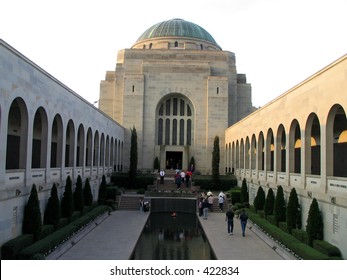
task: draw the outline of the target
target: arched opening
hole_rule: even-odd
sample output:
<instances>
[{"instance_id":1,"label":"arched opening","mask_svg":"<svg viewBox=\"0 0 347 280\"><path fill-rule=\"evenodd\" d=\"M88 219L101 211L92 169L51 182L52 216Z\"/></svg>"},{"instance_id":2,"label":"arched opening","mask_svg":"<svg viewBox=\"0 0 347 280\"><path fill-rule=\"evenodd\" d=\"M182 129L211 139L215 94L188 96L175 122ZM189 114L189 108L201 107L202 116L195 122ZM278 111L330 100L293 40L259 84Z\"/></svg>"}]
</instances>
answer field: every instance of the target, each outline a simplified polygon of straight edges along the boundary
<instances>
[{"instance_id":1,"label":"arched opening","mask_svg":"<svg viewBox=\"0 0 347 280\"><path fill-rule=\"evenodd\" d=\"M239 169L240 167L240 151L239 142L237 139L236 146L236 155L235 153L236 157L236 162L235 160L236 165L236 169Z\"/></svg>"},{"instance_id":2,"label":"arched opening","mask_svg":"<svg viewBox=\"0 0 347 280\"><path fill-rule=\"evenodd\" d=\"M54 168L58 167L62 167L63 144L63 126L62 119L60 115L56 115L54 118L52 126L51 147L51 167Z\"/></svg>"},{"instance_id":3,"label":"arched opening","mask_svg":"<svg viewBox=\"0 0 347 280\"><path fill-rule=\"evenodd\" d=\"M258 148L257 152L258 156L258 170L264 170L264 137L263 132L260 132L259 137L258 144Z\"/></svg>"},{"instance_id":4,"label":"arched opening","mask_svg":"<svg viewBox=\"0 0 347 280\"><path fill-rule=\"evenodd\" d=\"M73 167L74 165L74 149L75 141L74 143L75 135L75 130L74 125L72 120L71 119L68 123L66 130L66 137L65 156L65 167Z\"/></svg>"},{"instance_id":5,"label":"arched opening","mask_svg":"<svg viewBox=\"0 0 347 280\"><path fill-rule=\"evenodd\" d=\"M92 166L92 148L92 131L90 127L87 132L86 147L86 166Z\"/></svg>"},{"instance_id":6,"label":"arched opening","mask_svg":"<svg viewBox=\"0 0 347 280\"><path fill-rule=\"evenodd\" d=\"M236 153L235 142L233 142L232 145L232 157L231 155L232 163L232 169L231 171L233 175L235 173L236 163Z\"/></svg>"},{"instance_id":7,"label":"arched opening","mask_svg":"<svg viewBox=\"0 0 347 280\"><path fill-rule=\"evenodd\" d=\"M103 133L101 134L100 149L100 167L104 167L105 165L105 137Z\"/></svg>"},{"instance_id":8,"label":"arched opening","mask_svg":"<svg viewBox=\"0 0 347 280\"><path fill-rule=\"evenodd\" d=\"M286 172L286 135L284 126L281 124L278 129L277 133L276 148L276 162L277 162L276 166L276 170L280 172Z\"/></svg>"},{"instance_id":9,"label":"arched opening","mask_svg":"<svg viewBox=\"0 0 347 280\"><path fill-rule=\"evenodd\" d=\"M245 167L246 169L250 169L250 144L249 137L246 138L245 147Z\"/></svg>"},{"instance_id":10,"label":"arched opening","mask_svg":"<svg viewBox=\"0 0 347 280\"><path fill-rule=\"evenodd\" d=\"M267 135L266 144L266 170L269 171L274 171L274 138L272 129L270 128L268 131Z\"/></svg>"},{"instance_id":11,"label":"arched opening","mask_svg":"<svg viewBox=\"0 0 347 280\"><path fill-rule=\"evenodd\" d=\"M96 131L94 137L94 141L93 158L93 166L98 166L99 160L100 151L99 150L99 135L98 131Z\"/></svg>"},{"instance_id":12,"label":"arched opening","mask_svg":"<svg viewBox=\"0 0 347 280\"><path fill-rule=\"evenodd\" d=\"M327 123L327 176L343 177L347 177L347 136L347 123L345 111L341 105L336 105L332 107L329 113Z\"/></svg>"},{"instance_id":13,"label":"arched opening","mask_svg":"<svg viewBox=\"0 0 347 280\"><path fill-rule=\"evenodd\" d=\"M114 141L113 137L111 137L110 146L110 162L109 166L113 168L114 162Z\"/></svg>"},{"instance_id":14,"label":"arched opening","mask_svg":"<svg viewBox=\"0 0 347 280\"><path fill-rule=\"evenodd\" d=\"M305 140L306 141L305 145L306 149L305 148L305 153L306 173L314 175L321 175L321 140L320 123L318 118L316 114L312 113L308 118L305 131L306 135Z\"/></svg>"},{"instance_id":15,"label":"arched opening","mask_svg":"<svg viewBox=\"0 0 347 280\"><path fill-rule=\"evenodd\" d=\"M48 131L47 115L43 107L37 108L34 118L33 130L32 149L32 168L46 168L47 143Z\"/></svg>"},{"instance_id":16,"label":"arched opening","mask_svg":"<svg viewBox=\"0 0 347 280\"><path fill-rule=\"evenodd\" d=\"M108 167L109 167L110 151L110 144L109 137L107 134L106 139L105 155L105 166Z\"/></svg>"},{"instance_id":17,"label":"arched opening","mask_svg":"<svg viewBox=\"0 0 347 280\"><path fill-rule=\"evenodd\" d=\"M22 98L16 98L11 104L8 117L7 145L6 148L6 169L25 169L26 167L27 148L28 126L28 115L27 108Z\"/></svg>"},{"instance_id":18,"label":"arched opening","mask_svg":"<svg viewBox=\"0 0 347 280\"><path fill-rule=\"evenodd\" d=\"M245 168L245 164L244 166L245 160L244 162L245 156L245 150L244 141L245 140L241 139L240 150L240 168L243 169Z\"/></svg>"},{"instance_id":19,"label":"arched opening","mask_svg":"<svg viewBox=\"0 0 347 280\"><path fill-rule=\"evenodd\" d=\"M85 147L84 140L85 139L84 132L84 128L82 124L81 123L78 129L77 138L76 161L76 166L80 167L83 166L84 159L85 155L85 150L84 145Z\"/></svg>"},{"instance_id":20,"label":"arched opening","mask_svg":"<svg viewBox=\"0 0 347 280\"><path fill-rule=\"evenodd\" d=\"M291 125L289 136L289 142L290 144L289 149L290 147L289 154L289 159L290 173L301 173L301 133L300 126L297 120L294 120Z\"/></svg>"},{"instance_id":21,"label":"arched opening","mask_svg":"<svg viewBox=\"0 0 347 280\"><path fill-rule=\"evenodd\" d=\"M252 135L251 146L250 152L251 154L251 169L254 170L256 169L256 153L257 155L256 149L257 147L256 138L254 134Z\"/></svg>"}]
</instances>

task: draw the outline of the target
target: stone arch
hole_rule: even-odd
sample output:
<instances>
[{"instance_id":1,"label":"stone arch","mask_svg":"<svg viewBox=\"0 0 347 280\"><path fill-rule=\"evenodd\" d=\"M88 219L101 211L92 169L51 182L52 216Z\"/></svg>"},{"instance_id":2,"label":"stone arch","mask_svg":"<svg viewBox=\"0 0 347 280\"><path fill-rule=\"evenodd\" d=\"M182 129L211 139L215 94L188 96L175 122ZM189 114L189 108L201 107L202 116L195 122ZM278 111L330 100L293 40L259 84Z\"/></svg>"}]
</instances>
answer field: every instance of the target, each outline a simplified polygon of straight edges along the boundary
<instances>
[{"instance_id":1,"label":"stone arch","mask_svg":"<svg viewBox=\"0 0 347 280\"><path fill-rule=\"evenodd\" d=\"M265 161L264 154L264 136L263 132L261 132L259 133L258 142L258 146L257 150L258 170L264 170L264 165Z\"/></svg>"},{"instance_id":2,"label":"stone arch","mask_svg":"<svg viewBox=\"0 0 347 280\"><path fill-rule=\"evenodd\" d=\"M281 172L286 172L286 149L287 151L286 145L287 147L286 138L286 133L283 124L280 124L277 131L276 142L275 149L276 147L276 171Z\"/></svg>"},{"instance_id":3,"label":"stone arch","mask_svg":"<svg viewBox=\"0 0 347 280\"><path fill-rule=\"evenodd\" d=\"M301 141L301 131L299 123L296 119L294 119L291 124L289 134L289 172L292 173L301 173L301 146L302 148Z\"/></svg>"},{"instance_id":4,"label":"stone arch","mask_svg":"<svg viewBox=\"0 0 347 280\"><path fill-rule=\"evenodd\" d=\"M84 128L83 124L80 124L77 133L77 138L76 157L76 166L81 167L83 166L85 159L84 161L85 155L85 137Z\"/></svg>"},{"instance_id":5,"label":"stone arch","mask_svg":"<svg viewBox=\"0 0 347 280\"><path fill-rule=\"evenodd\" d=\"M245 149L244 140L242 137L240 144L240 168L243 169L245 168Z\"/></svg>"},{"instance_id":6,"label":"stone arch","mask_svg":"<svg viewBox=\"0 0 347 280\"><path fill-rule=\"evenodd\" d=\"M28 112L27 107L23 99L18 97L11 102L8 117L7 138L6 155L6 169L25 169L26 167L27 150L28 130Z\"/></svg>"},{"instance_id":7,"label":"stone arch","mask_svg":"<svg viewBox=\"0 0 347 280\"><path fill-rule=\"evenodd\" d=\"M315 113L311 113L308 118L306 123L305 132L305 170L306 174L319 175L321 174L321 135L320 122L317 115Z\"/></svg>"},{"instance_id":8,"label":"stone arch","mask_svg":"<svg viewBox=\"0 0 347 280\"><path fill-rule=\"evenodd\" d=\"M63 144L63 124L62 117L58 114L56 114L53 120L52 126L51 139L51 161L50 165L52 168L61 167L62 167Z\"/></svg>"},{"instance_id":9,"label":"stone arch","mask_svg":"<svg viewBox=\"0 0 347 280\"><path fill-rule=\"evenodd\" d=\"M109 164L113 171L114 161L114 139L115 138L111 137L110 144L110 164Z\"/></svg>"},{"instance_id":10,"label":"stone arch","mask_svg":"<svg viewBox=\"0 0 347 280\"><path fill-rule=\"evenodd\" d=\"M236 169L239 169L240 167L240 151L239 140L237 140L236 143L236 150L235 157Z\"/></svg>"},{"instance_id":11,"label":"stone arch","mask_svg":"<svg viewBox=\"0 0 347 280\"><path fill-rule=\"evenodd\" d=\"M274 171L274 150L275 152L274 145L274 136L273 132L271 128L269 128L267 133L266 140L266 152L265 154L266 158L265 163L266 161L266 170L269 171Z\"/></svg>"},{"instance_id":12,"label":"stone arch","mask_svg":"<svg viewBox=\"0 0 347 280\"><path fill-rule=\"evenodd\" d=\"M344 109L340 104L335 104L330 110L328 115L327 122L327 130L326 139L327 145L326 150L327 156L327 160L326 164L327 168L327 176L347 177L347 160L346 162L347 154L347 125L346 114Z\"/></svg>"},{"instance_id":13,"label":"stone arch","mask_svg":"<svg viewBox=\"0 0 347 280\"><path fill-rule=\"evenodd\" d=\"M74 158L75 138L75 127L73 121L70 119L67 125L66 132L66 137L65 156L65 167L73 167L74 165Z\"/></svg>"},{"instance_id":14,"label":"stone arch","mask_svg":"<svg viewBox=\"0 0 347 280\"><path fill-rule=\"evenodd\" d=\"M87 132L86 147L86 160L85 165L88 166L92 166L92 162L93 148L93 140L92 129L90 128L89 127Z\"/></svg>"},{"instance_id":15,"label":"stone arch","mask_svg":"<svg viewBox=\"0 0 347 280\"><path fill-rule=\"evenodd\" d=\"M257 145L256 138L255 134L253 134L251 140L251 146L250 150L251 154L251 169L255 170L256 168L256 163L257 159L256 158L257 152L256 148L257 150Z\"/></svg>"},{"instance_id":16,"label":"stone arch","mask_svg":"<svg viewBox=\"0 0 347 280\"><path fill-rule=\"evenodd\" d=\"M104 167L105 165L105 137L104 133L101 134L100 145L100 167Z\"/></svg>"},{"instance_id":17,"label":"stone arch","mask_svg":"<svg viewBox=\"0 0 347 280\"><path fill-rule=\"evenodd\" d=\"M250 169L250 155L251 157L250 150L250 143L248 135L246 138L245 145L245 167L246 169Z\"/></svg>"},{"instance_id":18,"label":"stone arch","mask_svg":"<svg viewBox=\"0 0 347 280\"><path fill-rule=\"evenodd\" d=\"M110 161L110 142L109 135L106 136L105 152L105 166L108 167L109 167Z\"/></svg>"},{"instance_id":19,"label":"stone arch","mask_svg":"<svg viewBox=\"0 0 347 280\"><path fill-rule=\"evenodd\" d=\"M93 158L93 166L98 166L99 162L100 154L100 148L99 144L100 146L99 137L99 133L100 132L96 131L94 137L94 141Z\"/></svg>"}]
</instances>

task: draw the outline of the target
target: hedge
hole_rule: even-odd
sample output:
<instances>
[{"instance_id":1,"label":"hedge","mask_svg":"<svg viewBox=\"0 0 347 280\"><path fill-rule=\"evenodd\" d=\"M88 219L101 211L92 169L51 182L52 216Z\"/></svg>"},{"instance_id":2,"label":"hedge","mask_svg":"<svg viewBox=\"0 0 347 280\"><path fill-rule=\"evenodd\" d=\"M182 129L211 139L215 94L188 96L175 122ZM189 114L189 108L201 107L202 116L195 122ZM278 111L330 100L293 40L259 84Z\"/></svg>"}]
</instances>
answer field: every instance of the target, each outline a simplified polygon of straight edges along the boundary
<instances>
[{"instance_id":1,"label":"hedge","mask_svg":"<svg viewBox=\"0 0 347 280\"><path fill-rule=\"evenodd\" d=\"M276 240L281 243L286 247L291 250L301 258L305 260L322 260L337 259L328 256L309 246L301 242L291 234L284 232L276 226L271 224L266 220L260 217L256 214L250 211L247 211L250 220L261 228Z\"/></svg>"},{"instance_id":2,"label":"hedge","mask_svg":"<svg viewBox=\"0 0 347 280\"><path fill-rule=\"evenodd\" d=\"M97 217L104 213L104 212L108 211L108 207L104 205L96 208L92 210L83 216L70 223L70 224L56 231L50 235L36 242L30 246L22 250L18 255L18 259L26 260L29 259L34 259L35 256L40 255L46 256L56 248L56 247L65 242L85 226Z\"/></svg>"},{"instance_id":3,"label":"hedge","mask_svg":"<svg viewBox=\"0 0 347 280\"><path fill-rule=\"evenodd\" d=\"M314 248L323 253L331 257L341 257L341 253L339 249L335 246L325 241L321 240L314 240L313 243L313 248Z\"/></svg>"},{"instance_id":4,"label":"hedge","mask_svg":"<svg viewBox=\"0 0 347 280\"><path fill-rule=\"evenodd\" d=\"M18 258L16 257L20 251L21 251L25 248L33 244L34 241L33 234L23 234L4 243L1 248L1 259L6 260L14 260Z\"/></svg>"}]
</instances>

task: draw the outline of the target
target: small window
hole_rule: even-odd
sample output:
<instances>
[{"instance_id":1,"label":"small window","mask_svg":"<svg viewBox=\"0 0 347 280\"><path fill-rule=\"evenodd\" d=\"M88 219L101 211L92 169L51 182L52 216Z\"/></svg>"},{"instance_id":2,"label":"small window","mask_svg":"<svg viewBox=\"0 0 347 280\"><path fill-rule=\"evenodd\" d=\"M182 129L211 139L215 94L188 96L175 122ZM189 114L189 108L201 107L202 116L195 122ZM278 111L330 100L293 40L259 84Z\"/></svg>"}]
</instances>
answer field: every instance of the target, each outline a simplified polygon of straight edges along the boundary
<instances>
[{"instance_id":1,"label":"small window","mask_svg":"<svg viewBox=\"0 0 347 280\"><path fill-rule=\"evenodd\" d=\"M200 45L201 50L203 50L203 44Z\"/></svg>"},{"instance_id":2,"label":"small window","mask_svg":"<svg viewBox=\"0 0 347 280\"><path fill-rule=\"evenodd\" d=\"M132 89L133 94L134 93L135 87L133 84Z\"/></svg>"},{"instance_id":3,"label":"small window","mask_svg":"<svg viewBox=\"0 0 347 280\"><path fill-rule=\"evenodd\" d=\"M217 87L216 93L219 94L219 87Z\"/></svg>"},{"instance_id":4,"label":"small window","mask_svg":"<svg viewBox=\"0 0 347 280\"><path fill-rule=\"evenodd\" d=\"M149 49L152 49L152 43L149 44Z\"/></svg>"},{"instance_id":5,"label":"small window","mask_svg":"<svg viewBox=\"0 0 347 280\"><path fill-rule=\"evenodd\" d=\"M178 43L179 42L175 41L175 47L178 47Z\"/></svg>"}]
</instances>

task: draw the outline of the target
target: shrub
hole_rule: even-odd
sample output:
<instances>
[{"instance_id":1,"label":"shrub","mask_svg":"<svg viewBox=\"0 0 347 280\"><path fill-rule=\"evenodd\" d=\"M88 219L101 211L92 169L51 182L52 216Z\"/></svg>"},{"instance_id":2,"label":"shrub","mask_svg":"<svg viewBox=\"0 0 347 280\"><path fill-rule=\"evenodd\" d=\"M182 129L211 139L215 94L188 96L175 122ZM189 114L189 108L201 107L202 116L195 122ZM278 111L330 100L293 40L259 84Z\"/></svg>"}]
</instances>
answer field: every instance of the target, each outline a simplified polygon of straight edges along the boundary
<instances>
[{"instance_id":1,"label":"shrub","mask_svg":"<svg viewBox=\"0 0 347 280\"><path fill-rule=\"evenodd\" d=\"M313 248L314 248L323 253L329 256L334 257L341 257L341 253L338 247L335 246L325 241L321 240L314 240L313 243Z\"/></svg>"},{"instance_id":2,"label":"shrub","mask_svg":"<svg viewBox=\"0 0 347 280\"><path fill-rule=\"evenodd\" d=\"M276 223L275 216L273 215L266 215L266 217L265 217L267 221L269 221L271 224L276 226L277 224Z\"/></svg>"},{"instance_id":3,"label":"shrub","mask_svg":"<svg viewBox=\"0 0 347 280\"><path fill-rule=\"evenodd\" d=\"M301 213L297 195L295 188L293 188L290 193L286 213L286 219L288 231L291 233L292 229L299 228L301 228Z\"/></svg>"},{"instance_id":4,"label":"shrub","mask_svg":"<svg viewBox=\"0 0 347 280\"><path fill-rule=\"evenodd\" d=\"M39 239L42 239L49 235L53 233L56 229L55 225L51 224L46 224L48 225L43 225L42 228Z\"/></svg>"},{"instance_id":5,"label":"shrub","mask_svg":"<svg viewBox=\"0 0 347 280\"><path fill-rule=\"evenodd\" d=\"M34 241L33 234L24 234L8 241L1 246L1 259L4 260L13 260L17 259L17 254L22 250L27 247L28 247L33 244Z\"/></svg>"},{"instance_id":6,"label":"shrub","mask_svg":"<svg viewBox=\"0 0 347 280\"><path fill-rule=\"evenodd\" d=\"M286 220L286 205L284 197L284 194L282 186L278 186L278 188L275 200L274 211L276 223L278 226L278 223Z\"/></svg>"},{"instance_id":7,"label":"shrub","mask_svg":"<svg viewBox=\"0 0 347 280\"><path fill-rule=\"evenodd\" d=\"M264 208L265 200L265 193L262 187L260 186L259 185L258 190L256 196L253 203L256 211L265 209Z\"/></svg>"},{"instance_id":8,"label":"shrub","mask_svg":"<svg viewBox=\"0 0 347 280\"><path fill-rule=\"evenodd\" d=\"M220 161L220 154L219 141L219 137L215 135L214 142L212 156L212 189L217 189L220 183L219 181L220 179L219 169Z\"/></svg>"},{"instance_id":9,"label":"shrub","mask_svg":"<svg viewBox=\"0 0 347 280\"><path fill-rule=\"evenodd\" d=\"M275 198L274 194L272 189L270 188L268 191L265 201L264 208L265 217L273 214Z\"/></svg>"},{"instance_id":10,"label":"shrub","mask_svg":"<svg viewBox=\"0 0 347 280\"><path fill-rule=\"evenodd\" d=\"M234 205L238 203L240 203L240 199L241 191L239 188L234 188L236 189L232 189L230 192L231 198L231 203Z\"/></svg>"},{"instance_id":11,"label":"shrub","mask_svg":"<svg viewBox=\"0 0 347 280\"><path fill-rule=\"evenodd\" d=\"M308 216L306 229L310 246L314 245L313 244L313 240L323 240L323 222L320 210L319 211L318 203L316 199L317 198L313 198L309 211Z\"/></svg>"},{"instance_id":12,"label":"shrub","mask_svg":"<svg viewBox=\"0 0 347 280\"><path fill-rule=\"evenodd\" d=\"M74 210L77 211L83 212L84 206L84 197L82 183L82 179L80 175L78 175L77 182L76 181L76 186L75 190L73 194L74 202Z\"/></svg>"},{"instance_id":13,"label":"shrub","mask_svg":"<svg viewBox=\"0 0 347 280\"><path fill-rule=\"evenodd\" d=\"M51 190L51 194L49 199L48 200L46 208L44 214L44 224L47 225L52 225L57 226L61 215L60 201L59 200L57 188L55 183L54 183Z\"/></svg>"},{"instance_id":14,"label":"shrub","mask_svg":"<svg viewBox=\"0 0 347 280\"><path fill-rule=\"evenodd\" d=\"M35 241L39 239L40 233L42 229L42 220L37 190L35 184L33 184L29 198L28 202L25 207L24 209L23 226L22 231L23 229L23 234L33 234L34 240Z\"/></svg>"},{"instance_id":15,"label":"shrub","mask_svg":"<svg viewBox=\"0 0 347 280\"><path fill-rule=\"evenodd\" d=\"M131 130L131 139L130 154L130 158L129 177L129 182L130 186L134 187L135 185L137 172L138 156L138 151L137 134L136 129L133 125L133 129L129 129Z\"/></svg>"},{"instance_id":16,"label":"shrub","mask_svg":"<svg viewBox=\"0 0 347 280\"><path fill-rule=\"evenodd\" d=\"M84 200L85 206L89 206L92 205L93 201L93 197L92 193L89 179L87 178L85 182L85 186L83 190L84 192Z\"/></svg>"},{"instance_id":17,"label":"shrub","mask_svg":"<svg viewBox=\"0 0 347 280\"><path fill-rule=\"evenodd\" d=\"M291 234L296 238L307 245L309 245L307 232L305 230L299 229L292 229L292 230Z\"/></svg>"},{"instance_id":18,"label":"shrub","mask_svg":"<svg viewBox=\"0 0 347 280\"><path fill-rule=\"evenodd\" d=\"M62 217L68 218L70 221L71 217L71 216L74 210L73 196L72 187L72 182L70 176L68 176L66 180L66 183L65 188L61 202L61 205Z\"/></svg>"},{"instance_id":19,"label":"shrub","mask_svg":"<svg viewBox=\"0 0 347 280\"><path fill-rule=\"evenodd\" d=\"M155 157L153 165L153 169L155 170L159 170L160 169L160 165L158 157Z\"/></svg>"},{"instance_id":20,"label":"shrub","mask_svg":"<svg viewBox=\"0 0 347 280\"><path fill-rule=\"evenodd\" d=\"M249 193L248 191L246 179L244 178L242 182L240 198L241 203L248 203L249 201Z\"/></svg>"},{"instance_id":21,"label":"shrub","mask_svg":"<svg viewBox=\"0 0 347 280\"><path fill-rule=\"evenodd\" d=\"M99 188L98 197L98 205L102 205L105 204L106 200L107 190L106 182L106 178L104 174L102 177L102 181Z\"/></svg>"}]
</instances>

